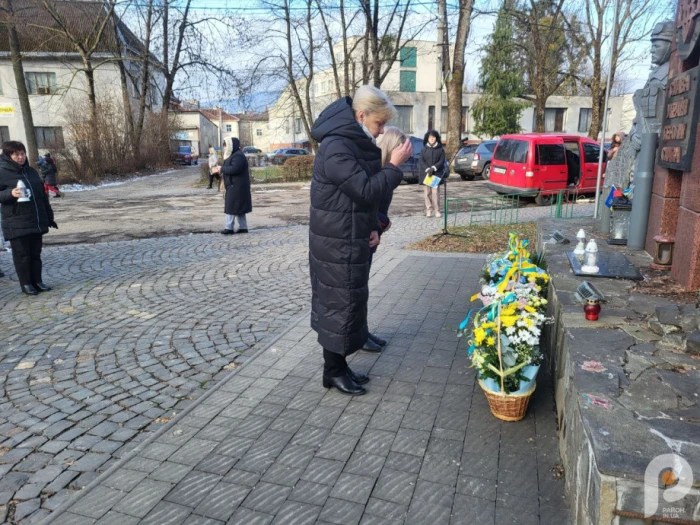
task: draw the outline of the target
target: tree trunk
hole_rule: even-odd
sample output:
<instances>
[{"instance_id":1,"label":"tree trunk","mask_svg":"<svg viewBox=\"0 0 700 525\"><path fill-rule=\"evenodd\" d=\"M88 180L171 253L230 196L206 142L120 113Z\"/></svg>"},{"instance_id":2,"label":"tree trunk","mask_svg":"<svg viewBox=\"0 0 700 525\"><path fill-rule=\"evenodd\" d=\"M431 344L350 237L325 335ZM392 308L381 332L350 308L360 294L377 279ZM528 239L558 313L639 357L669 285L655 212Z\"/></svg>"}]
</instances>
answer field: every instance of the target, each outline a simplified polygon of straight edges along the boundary
<instances>
[{"instance_id":1,"label":"tree trunk","mask_svg":"<svg viewBox=\"0 0 700 525\"><path fill-rule=\"evenodd\" d=\"M139 109L137 122L135 128L135 139L136 155L140 157L140 148L149 90L149 86L150 70L149 72L150 58L151 30L153 11L153 0L149 0L147 11L145 33L142 49L141 62L141 77L139 99Z\"/></svg>"},{"instance_id":2,"label":"tree trunk","mask_svg":"<svg viewBox=\"0 0 700 525\"><path fill-rule=\"evenodd\" d=\"M535 96L534 108L535 126L535 132L545 132L545 109L547 98L548 97L539 91Z\"/></svg>"},{"instance_id":3,"label":"tree trunk","mask_svg":"<svg viewBox=\"0 0 700 525\"><path fill-rule=\"evenodd\" d=\"M349 67L350 57L348 53L347 36L347 31L344 7L344 0L340 0L340 11L342 31L343 47L343 53L344 61L343 65L344 83L344 96L350 96L350 90Z\"/></svg>"},{"instance_id":4,"label":"tree trunk","mask_svg":"<svg viewBox=\"0 0 700 525\"><path fill-rule=\"evenodd\" d=\"M469 34L471 18L474 0L460 0L460 7L453 60L452 75L447 84L448 119L446 153L449 159L459 150L461 138L462 114L462 99L465 65L464 55ZM441 108L436 108L436 111L441 111ZM450 42L446 38L444 42Z\"/></svg>"},{"instance_id":5,"label":"tree trunk","mask_svg":"<svg viewBox=\"0 0 700 525\"><path fill-rule=\"evenodd\" d=\"M192 0L187 0L181 21L178 28L178 38L176 44L172 67L169 67L167 61L163 65L165 70L164 75L166 78L166 86L164 91L162 107L166 115L169 110L169 105L173 96L174 80L180 68L180 57L182 50L186 28L189 22L188 16ZM167 44L164 49L164 53L168 53ZM165 19L164 24L168 23Z\"/></svg>"},{"instance_id":6,"label":"tree trunk","mask_svg":"<svg viewBox=\"0 0 700 525\"><path fill-rule=\"evenodd\" d=\"M9 18L7 26L9 38L10 49L10 53L16 85L25 132L25 137L28 155L30 164L36 167L36 162L38 158L38 150L31 106L29 100L27 88L24 73L19 42L19 38L14 23L14 13L10 0L3 0L2 5L3 9L7 11Z\"/></svg>"}]
</instances>

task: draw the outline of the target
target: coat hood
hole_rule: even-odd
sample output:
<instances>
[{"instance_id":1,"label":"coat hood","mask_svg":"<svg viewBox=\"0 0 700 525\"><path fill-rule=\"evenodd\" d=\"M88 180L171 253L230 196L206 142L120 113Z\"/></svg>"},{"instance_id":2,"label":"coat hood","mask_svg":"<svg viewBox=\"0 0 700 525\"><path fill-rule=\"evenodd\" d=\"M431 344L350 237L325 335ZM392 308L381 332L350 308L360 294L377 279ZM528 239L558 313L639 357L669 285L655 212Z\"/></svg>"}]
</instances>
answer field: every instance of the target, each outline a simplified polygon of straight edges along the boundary
<instances>
[{"instance_id":1,"label":"coat hood","mask_svg":"<svg viewBox=\"0 0 700 525\"><path fill-rule=\"evenodd\" d=\"M234 153L240 149L240 139L233 137L228 137L224 139L225 146L223 156L225 160L233 153Z\"/></svg>"},{"instance_id":2,"label":"coat hood","mask_svg":"<svg viewBox=\"0 0 700 525\"><path fill-rule=\"evenodd\" d=\"M316 120L311 131L311 135L313 139L320 143L327 137L336 136L347 138L357 143L364 149L370 146L376 147L356 120L352 106L352 99L349 97L344 97L334 102L325 108Z\"/></svg>"}]
</instances>

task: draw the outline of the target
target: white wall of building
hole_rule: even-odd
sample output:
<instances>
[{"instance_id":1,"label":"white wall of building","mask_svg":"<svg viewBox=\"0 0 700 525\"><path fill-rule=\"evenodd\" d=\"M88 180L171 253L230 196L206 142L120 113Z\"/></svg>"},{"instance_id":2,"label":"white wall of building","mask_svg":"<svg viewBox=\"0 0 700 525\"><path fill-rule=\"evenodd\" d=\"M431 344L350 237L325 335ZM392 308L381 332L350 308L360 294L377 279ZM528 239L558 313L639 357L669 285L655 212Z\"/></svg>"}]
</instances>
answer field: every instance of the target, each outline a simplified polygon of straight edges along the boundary
<instances>
[{"instance_id":1,"label":"white wall of building","mask_svg":"<svg viewBox=\"0 0 700 525\"><path fill-rule=\"evenodd\" d=\"M25 77L32 73L54 73L56 91L47 95L30 93L29 97L33 120L35 127L61 127L64 140L68 146L71 138L67 128L69 115L83 111L87 117L87 85L84 73L78 70L78 64L52 58L25 58L23 62ZM6 58L0 58L0 126L6 127L10 139L26 143L26 135L11 61ZM112 100L122 108L122 98L120 76L115 64L104 64L95 70L95 87L98 100ZM160 96L153 102L160 108ZM133 98L132 107L136 108L137 101ZM40 153L47 150L40 148Z\"/></svg>"},{"instance_id":2,"label":"white wall of building","mask_svg":"<svg viewBox=\"0 0 700 525\"><path fill-rule=\"evenodd\" d=\"M403 123L407 122L406 114L410 114L410 126L404 126L404 131L412 135L421 137L428 131L430 107L435 105L436 69L436 43L428 41L413 41L405 45L416 49L416 67L402 66L400 59L396 61L381 87L388 94L395 106L399 106L404 113ZM592 106L591 98L587 96L551 96L546 105L550 117L546 122L556 124L552 131L584 136L588 134L587 117ZM293 143L307 140L306 134L300 124L298 109L291 94L291 90L286 89L269 112L270 148L287 147ZM311 94L314 119L329 104L337 99L337 94L332 68L315 74ZM607 137L619 130L629 130L634 113L630 94L618 97L611 97ZM471 109L480 95L464 93L462 105L468 108L464 122L463 134L476 139L490 138L473 135L474 121ZM534 128L534 107L524 109L520 122L523 132L532 132ZM401 91L401 71L415 72L415 91ZM342 59L342 46L335 44L336 56ZM446 108L447 96L443 89L442 102ZM303 81L298 83L298 88L302 93L305 85ZM441 122L441 129L446 129L446 122ZM355 53L361 53L360 45Z\"/></svg>"}]
</instances>

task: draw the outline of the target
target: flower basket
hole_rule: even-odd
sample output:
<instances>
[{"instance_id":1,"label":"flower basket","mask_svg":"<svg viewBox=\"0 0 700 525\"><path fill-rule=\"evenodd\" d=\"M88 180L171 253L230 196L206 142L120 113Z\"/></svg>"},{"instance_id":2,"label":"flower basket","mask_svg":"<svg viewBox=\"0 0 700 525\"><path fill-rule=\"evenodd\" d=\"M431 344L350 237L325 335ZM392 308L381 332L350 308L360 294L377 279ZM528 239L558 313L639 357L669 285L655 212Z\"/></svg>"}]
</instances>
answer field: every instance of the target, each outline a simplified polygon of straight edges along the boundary
<instances>
[{"instance_id":1,"label":"flower basket","mask_svg":"<svg viewBox=\"0 0 700 525\"><path fill-rule=\"evenodd\" d=\"M521 394L506 394L494 392L488 389L482 380L479 380L479 384L484 392L488 402L492 414L497 418L504 421L513 422L522 420L525 417L530 399L536 388L536 383L533 382L529 391Z\"/></svg>"},{"instance_id":2,"label":"flower basket","mask_svg":"<svg viewBox=\"0 0 700 525\"><path fill-rule=\"evenodd\" d=\"M530 398L536 387L536 378L542 359L540 348L541 327L549 320L544 314L547 308L546 289L549 278L545 270L535 264L530 254L527 241L519 242L515 234L511 234L508 252L502 257L487 264L484 270L484 282L481 292L472 297L472 301L479 298L484 306L471 309L460 326L459 336L468 335L468 351L472 364L478 371L479 383L488 401L492 413L496 418L506 421L521 421L525 416Z\"/></svg>"}]
</instances>

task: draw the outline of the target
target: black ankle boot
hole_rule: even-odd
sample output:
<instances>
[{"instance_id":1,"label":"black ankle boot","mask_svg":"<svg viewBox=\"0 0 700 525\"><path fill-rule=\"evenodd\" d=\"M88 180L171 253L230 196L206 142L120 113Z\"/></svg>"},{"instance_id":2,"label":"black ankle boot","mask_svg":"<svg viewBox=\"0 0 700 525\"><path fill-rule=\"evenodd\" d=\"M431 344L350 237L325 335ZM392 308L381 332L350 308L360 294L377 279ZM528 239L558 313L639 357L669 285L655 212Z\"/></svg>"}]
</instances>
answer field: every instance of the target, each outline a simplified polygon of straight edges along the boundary
<instances>
[{"instance_id":1,"label":"black ankle boot","mask_svg":"<svg viewBox=\"0 0 700 525\"><path fill-rule=\"evenodd\" d=\"M36 296L39 292L38 291L34 286L30 284L31 285L21 285L22 292L25 294L30 295Z\"/></svg>"},{"instance_id":2,"label":"black ankle boot","mask_svg":"<svg viewBox=\"0 0 700 525\"><path fill-rule=\"evenodd\" d=\"M40 292L47 292L52 290L53 289L42 282L40 282L34 285L34 287Z\"/></svg>"},{"instance_id":3,"label":"black ankle boot","mask_svg":"<svg viewBox=\"0 0 700 525\"><path fill-rule=\"evenodd\" d=\"M369 378L368 376L360 373L357 373L348 368L348 370L347 374L356 384L361 385L368 383L370 379Z\"/></svg>"},{"instance_id":4,"label":"black ankle boot","mask_svg":"<svg viewBox=\"0 0 700 525\"><path fill-rule=\"evenodd\" d=\"M362 349L363 350L368 352L377 353L381 352L382 348L382 346L381 346L372 340L373 339L368 338L364 345Z\"/></svg>"},{"instance_id":5,"label":"black ankle boot","mask_svg":"<svg viewBox=\"0 0 700 525\"><path fill-rule=\"evenodd\" d=\"M345 375L337 377L323 377L323 386L326 388L336 387L342 394L356 396L365 394L366 390L351 379L347 373Z\"/></svg>"},{"instance_id":6,"label":"black ankle boot","mask_svg":"<svg viewBox=\"0 0 700 525\"><path fill-rule=\"evenodd\" d=\"M375 343L382 347L386 346L387 342L374 334L370 333L369 333L367 337Z\"/></svg>"}]
</instances>

